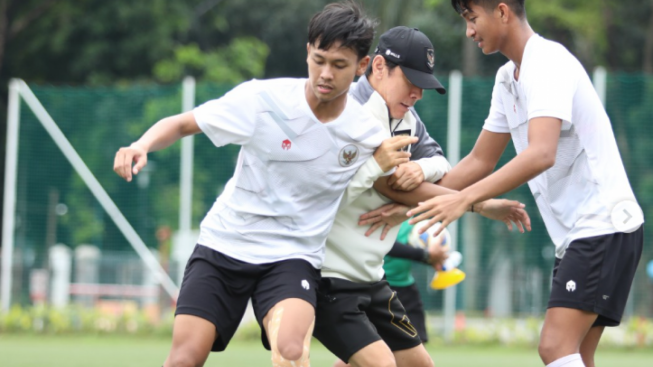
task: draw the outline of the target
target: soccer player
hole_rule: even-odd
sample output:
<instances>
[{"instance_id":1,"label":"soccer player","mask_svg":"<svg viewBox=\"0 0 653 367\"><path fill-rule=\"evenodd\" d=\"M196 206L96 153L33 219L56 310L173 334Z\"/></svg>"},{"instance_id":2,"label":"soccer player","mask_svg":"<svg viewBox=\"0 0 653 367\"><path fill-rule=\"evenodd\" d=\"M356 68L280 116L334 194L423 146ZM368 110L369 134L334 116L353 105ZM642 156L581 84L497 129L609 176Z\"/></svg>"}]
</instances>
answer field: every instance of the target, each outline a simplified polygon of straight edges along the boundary
<instances>
[{"instance_id":1,"label":"soccer player","mask_svg":"<svg viewBox=\"0 0 653 367\"><path fill-rule=\"evenodd\" d=\"M548 367L593 367L595 351L605 327L619 325L643 246L643 216L629 183L608 116L583 66L566 48L535 33L527 21L524 0L452 0L452 5L467 23L466 33L485 54L500 52L510 60L498 70L493 91L490 112L474 148L442 181L442 185L463 190L458 193L430 199L408 214L420 214L410 221L415 222L428 218L447 224L457 219L479 201L505 193L527 182L531 190L556 250L553 284L539 344L539 355ZM511 138L518 155L501 168L490 175Z\"/></svg>"},{"instance_id":2,"label":"soccer player","mask_svg":"<svg viewBox=\"0 0 653 367\"><path fill-rule=\"evenodd\" d=\"M309 366L308 350L314 319L319 269L323 261L325 240L345 189L359 167L370 158L385 136L379 123L347 93L355 75L362 75L369 62L368 54L374 35L374 24L353 1L327 5L309 23L307 51L308 79L278 79L244 82L219 99L207 102L193 111L162 119L153 126L135 143L117 151L113 169L128 182L147 164L147 152L163 149L184 136L203 132L217 146L237 144L242 146L234 175L202 222L199 239L186 268L177 305L171 349L164 366L202 366L211 351L224 351L240 322L250 297L261 329L263 344L271 350L273 366ZM374 159L384 172L407 160L410 153L399 151L402 146L418 141L413 137L401 137L385 142L374 154Z\"/></svg>"},{"instance_id":3,"label":"soccer player","mask_svg":"<svg viewBox=\"0 0 653 367\"><path fill-rule=\"evenodd\" d=\"M403 307L383 277L383 258L392 247L397 234L396 227L384 232L381 240L367 236L365 228L358 225L359 215L391 201L371 187L374 182L380 180L389 185L405 190L413 189L424 182L436 182L451 168L438 144L429 137L423 124L412 107L422 98L423 89L434 89L443 94L445 90L433 74L434 60L434 49L428 38L420 30L404 27L395 27L381 35L373 60L366 73L351 89L351 94L382 123L387 137L395 135L419 136L419 140L407 148L411 154L411 162L400 165L392 175L385 175L372 159L362 167L353 179L341 204L332 229L327 239L326 255L318 295L314 336L340 359L358 367L367 366L432 366L433 362L423 346L415 327L410 322ZM514 212L523 212L518 202L492 201L486 208L496 207L489 215L498 219L512 218ZM407 207L402 207L401 220L405 222ZM452 190L441 188L446 194Z\"/></svg>"}]
</instances>

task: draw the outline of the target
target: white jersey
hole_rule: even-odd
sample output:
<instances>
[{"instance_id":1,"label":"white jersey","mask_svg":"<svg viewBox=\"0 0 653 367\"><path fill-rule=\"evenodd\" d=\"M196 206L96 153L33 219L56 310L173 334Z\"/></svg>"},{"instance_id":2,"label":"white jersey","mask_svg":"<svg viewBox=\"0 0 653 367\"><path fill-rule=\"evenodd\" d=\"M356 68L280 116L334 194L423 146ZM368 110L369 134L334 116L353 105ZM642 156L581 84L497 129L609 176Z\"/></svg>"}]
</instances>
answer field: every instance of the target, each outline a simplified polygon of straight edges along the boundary
<instances>
[{"instance_id":1,"label":"white jersey","mask_svg":"<svg viewBox=\"0 0 653 367\"><path fill-rule=\"evenodd\" d=\"M339 209L332 229L327 238L326 255L322 272L322 277L334 277L356 282L370 283L380 281L384 275L383 264L384 257L393 246L399 230L399 226L393 227L382 242L380 238L380 230L368 237L364 236L369 226L358 226L359 215L375 209L392 201L372 188L374 181L384 174L373 157L361 167L349 186ZM420 165L425 173L425 182L436 182L451 168L437 143L429 137L422 123L413 111L408 111L402 119L390 119L387 106L382 96L373 90L366 79L363 76L356 86L351 88L351 93L356 95L358 100L383 124L385 137L392 137L392 131L396 134L419 135L420 141L410 146L411 158Z\"/></svg>"},{"instance_id":2,"label":"white jersey","mask_svg":"<svg viewBox=\"0 0 653 367\"><path fill-rule=\"evenodd\" d=\"M304 259L318 269L322 265L325 241L344 191L356 171L372 154L383 139L382 128L377 121L349 96L343 113L334 121L322 123L315 117L305 98L306 79L274 79L261 81L255 80L241 84L221 98L207 102L194 110L194 116L200 128L217 147L232 143L241 145L235 172L201 224L199 243L244 262L256 264L269 263L289 259Z\"/></svg>"},{"instance_id":3,"label":"white jersey","mask_svg":"<svg viewBox=\"0 0 653 367\"><path fill-rule=\"evenodd\" d=\"M637 203L629 182L618 149L608 116L584 68L571 53L558 43L533 35L525 46L518 82L514 77L515 65L512 60L499 69L494 86L489 116L485 122L484 129L498 133L510 133L518 154L528 147L529 120L540 117L554 117L562 120L562 129L557 148L555 165L528 182L551 238L556 247L556 257L562 258L570 242L576 239L620 232L611 224L611 211L618 203L626 201ZM635 230L644 222L631 223Z\"/></svg>"}]
</instances>

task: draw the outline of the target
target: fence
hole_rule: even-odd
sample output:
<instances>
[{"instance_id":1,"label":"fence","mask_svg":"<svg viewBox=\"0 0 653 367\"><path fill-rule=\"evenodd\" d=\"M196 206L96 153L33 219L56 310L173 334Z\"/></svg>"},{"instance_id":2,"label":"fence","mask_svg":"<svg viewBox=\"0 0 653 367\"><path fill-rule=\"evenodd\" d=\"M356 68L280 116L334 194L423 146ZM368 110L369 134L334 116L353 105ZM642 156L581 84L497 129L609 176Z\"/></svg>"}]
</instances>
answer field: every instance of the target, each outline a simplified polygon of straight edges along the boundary
<instances>
[{"instance_id":1,"label":"fence","mask_svg":"<svg viewBox=\"0 0 653 367\"><path fill-rule=\"evenodd\" d=\"M25 88L13 103L21 124L15 141L8 144L9 150L16 143L15 185L5 190L5 229L3 241L3 309L10 305L49 301L54 304L73 302L90 304L104 300L132 300L144 307L149 304L170 305L165 294L174 295L185 259L194 240L193 231L232 175L239 147L233 146L216 148L202 135L149 156L149 164L133 183L122 182L112 171L114 152L133 141L158 119L176 113L193 105L222 95L231 87L204 83L195 86L187 81L185 94L183 85L153 86L123 86L108 88L30 86L35 100L43 105L43 111L35 108ZM458 248L466 256L462 268L467 272L468 278L451 293L433 291L427 286L432 270L418 265L414 269L427 309L435 312L461 310L468 314L502 316L542 315L545 310L554 255L552 245L527 187L523 186L506 196L526 203L533 221L533 231L525 235L507 232L503 224L468 215L461 220L457 230ZM653 146L650 142L653 129L653 75L609 74L604 87L606 104L632 186L647 218L653 216ZM447 96L426 92L417 109L431 134L451 157L458 151L462 157L472 148L488 111L494 78L457 79L454 75ZM646 244L627 310L628 315L653 316L653 284L646 274L646 266L653 258L652 247ZM42 124L44 110L75 153L64 151ZM499 164L505 163L515 155L510 146ZM461 121L459 133L447 127ZM449 98L462 95L461 104ZM7 250L9 241L13 244L13 253ZM186 162L180 165L183 149ZM7 164L8 173L15 166ZM187 103L182 107L183 93Z\"/></svg>"}]
</instances>

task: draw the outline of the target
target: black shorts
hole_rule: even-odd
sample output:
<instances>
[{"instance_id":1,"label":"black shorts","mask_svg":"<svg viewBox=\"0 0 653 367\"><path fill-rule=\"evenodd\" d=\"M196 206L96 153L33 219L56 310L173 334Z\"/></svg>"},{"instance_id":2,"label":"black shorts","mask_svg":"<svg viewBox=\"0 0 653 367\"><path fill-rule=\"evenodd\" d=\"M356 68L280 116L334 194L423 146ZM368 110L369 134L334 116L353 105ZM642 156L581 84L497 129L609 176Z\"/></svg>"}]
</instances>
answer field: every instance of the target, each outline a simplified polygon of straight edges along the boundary
<instances>
[{"instance_id":1,"label":"black shorts","mask_svg":"<svg viewBox=\"0 0 653 367\"><path fill-rule=\"evenodd\" d=\"M599 315L593 326L616 326L620 324L638 263L641 256L643 245L643 226L631 233L617 233L575 240L571 242L562 259L556 259L553 274L553 282L548 307L563 307L583 310L593 312Z\"/></svg>"},{"instance_id":2,"label":"black shorts","mask_svg":"<svg viewBox=\"0 0 653 367\"><path fill-rule=\"evenodd\" d=\"M197 316L207 320L215 325L218 336L212 347L212 351L223 351L233 336L245 312L249 300L251 297L255 314L261 329L261 338L266 349L270 349L263 323L263 319L271 308L280 301L291 298L303 299L315 307L316 303L316 291L320 274L311 264L304 260L294 259L265 264L251 264L234 259L210 248L197 244L187 264L177 304L175 315L183 314Z\"/></svg>"},{"instance_id":3,"label":"black shorts","mask_svg":"<svg viewBox=\"0 0 653 367\"><path fill-rule=\"evenodd\" d=\"M370 284L356 283L336 278L322 278L318 291L318 305L316 311L316 321L314 336L328 349L343 361L349 361L352 355L371 343L382 340L394 351L407 349L420 345L421 341L416 329L411 323L403 306L385 280Z\"/></svg>"},{"instance_id":4,"label":"black shorts","mask_svg":"<svg viewBox=\"0 0 653 367\"><path fill-rule=\"evenodd\" d=\"M420 338L423 343L428 342L428 335L426 329L426 323L424 309L421 297L418 289L416 283L410 285L405 287L400 287L390 286L390 288L396 292L399 300L402 304L411 323L417 330Z\"/></svg>"}]
</instances>

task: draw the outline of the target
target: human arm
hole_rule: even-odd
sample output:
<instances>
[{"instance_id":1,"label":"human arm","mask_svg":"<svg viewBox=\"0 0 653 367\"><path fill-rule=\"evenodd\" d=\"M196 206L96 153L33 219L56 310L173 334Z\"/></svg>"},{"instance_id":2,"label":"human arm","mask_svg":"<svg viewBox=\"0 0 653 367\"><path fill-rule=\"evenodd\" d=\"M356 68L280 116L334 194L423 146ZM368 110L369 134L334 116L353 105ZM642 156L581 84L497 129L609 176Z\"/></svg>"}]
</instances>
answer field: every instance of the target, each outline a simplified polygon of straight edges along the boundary
<instances>
[{"instance_id":1,"label":"human arm","mask_svg":"<svg viewBox=\"0 0 653 367\"><path fill-rule=\"evenodd\" d=\"M412 154L399 150L404 146L417 142L417 138L408 136L396 136L384 140L374 153L358 170L350 182L340 203L341 208L350 204L363 192L372 187L374 181L398 165L407 162Z\"/></svg>"},{"instance_id":2,"label":"human arm","mask_svg":"<svg viewBox=\"0 0 653 367\"><path fill-rule=\"evenodd\" d=\"M127 147L120 148L116 154L114 160L114 171L128 182L132 181L132 175L136 175L147 163L147 153L163 149L171 145L178 140L186 136L196 134L201 131L195 119L193 112L187 112L180 114L164 118L156 123L145 132L138 140Z\"/></svg>"},{"instance_id":3,"label":"human arm","mask_svg":"<svg viewBox=\"0 0 653 367\"><path fill-rule=\"evenodd\" d=\"M450 223L459 218L467 211L471 204L483 201L489 198L504 194L527 182L554 165L556 156L557 146L562 124L560 119L548 117L539 117L531 120L528 132L529 146L504 166L491 175L456 194L437 197L427 200L410 211L407 215L416 216L409 222L414 223L430 218L428 225L424 226L422 230L426 229L437 222L442 222L442 229Z\"/></svg>"},{"instance_id":4,"label":"human arm","mask_svg":"<svg viewBox=\"0 0 653 367\"><path fill-rule=\"evenodd\" d=\"M434 266L438 270L441 268L442 264L448 257L447 250L448 252L448 246L442 246L438 245L430 246L428 249L406 245L396 241L387 255L392 257L406 259Z\"/></svg>"},{"instance_id":5,"label":"human arm","mask_svg":"<svg viewBox=\"0 0 653 367\"><path fill-rule=\"evenodd\" d=\"M506 133L498 133L483 129L480 134L471 152L458 163L437 182L439 185L456 190L461 190L477 182L491 174L495 168L500 158L511 139L510 134Z\"/></svg>"}]
</instances>

